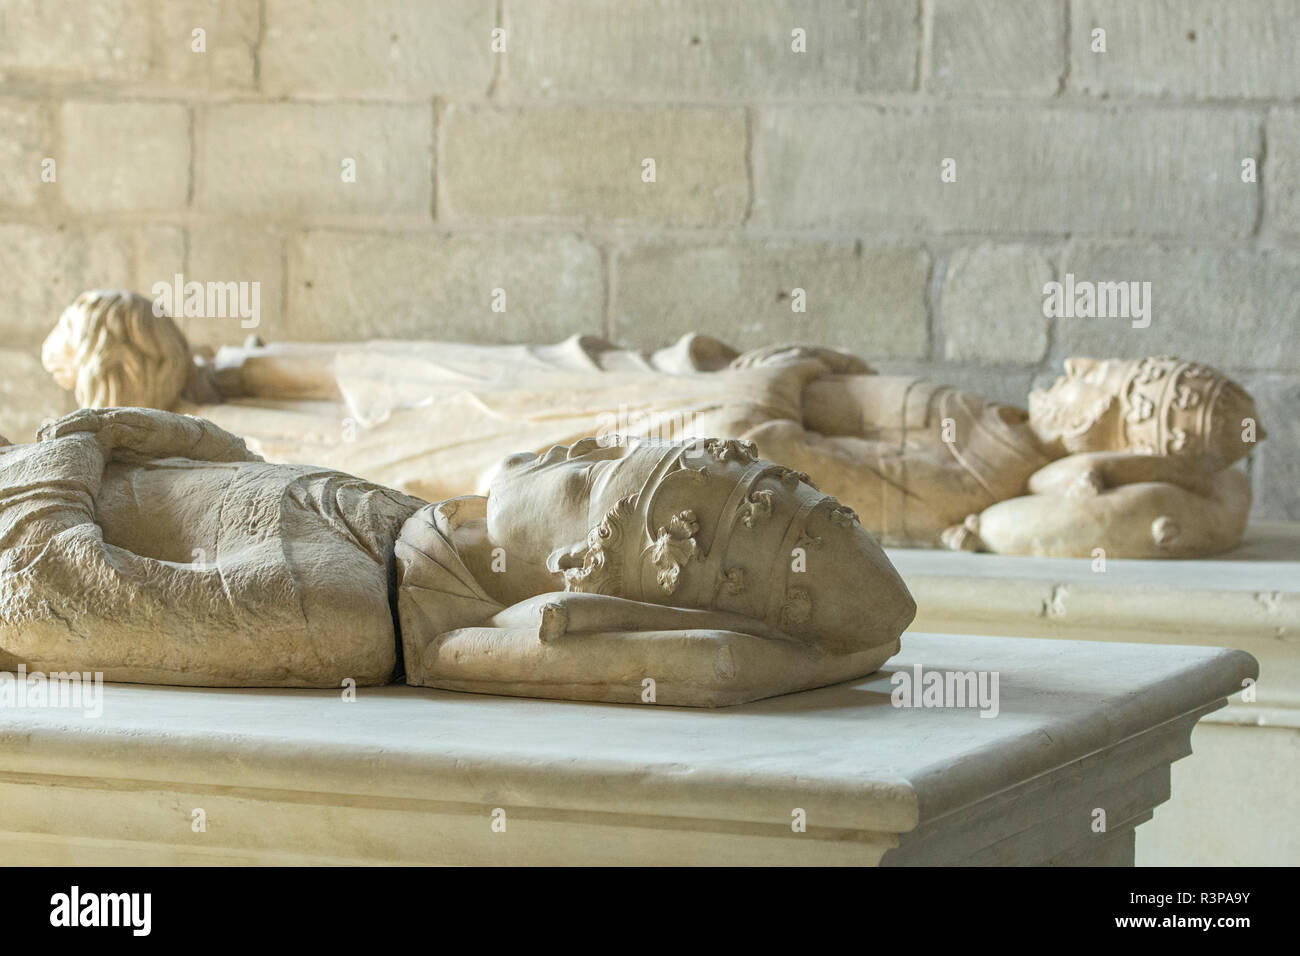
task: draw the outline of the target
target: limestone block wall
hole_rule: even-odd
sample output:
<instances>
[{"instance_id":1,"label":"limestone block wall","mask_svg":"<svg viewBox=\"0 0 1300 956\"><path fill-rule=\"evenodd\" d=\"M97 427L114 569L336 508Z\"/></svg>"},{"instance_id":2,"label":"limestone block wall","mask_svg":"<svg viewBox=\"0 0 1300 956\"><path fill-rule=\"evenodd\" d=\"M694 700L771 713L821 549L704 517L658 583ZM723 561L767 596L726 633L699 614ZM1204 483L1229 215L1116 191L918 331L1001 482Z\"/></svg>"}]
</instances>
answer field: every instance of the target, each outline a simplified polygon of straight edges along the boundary
<instances>
[{"instance_id":1,"label":"limestone block wall","mask_svg":"<svg viewBox=\"0 0 1300 956\"><path fill-rule=\"evenodd\" d=\"M1286 0L331 0L0 0L0 409L0 430L19 438L65 403L40 371L36 347L60 310L82 288L185 281L258 283L258 334L267 340L402 336L510 342L595 333L646 346L698 329L744 346L797 338L851 349L888 371L918 371L1019 403L1069 355L1179 354L1215 363L1257 394L1270 437L1254 455L1258 519L1300 519L1300 16ZM1070 276L1092 282L1150 282L1150 319L1044 317L1044 284ZM233 344L248 334L238 316L186 318L193 341Z\"/></svg>"}]
</instances>

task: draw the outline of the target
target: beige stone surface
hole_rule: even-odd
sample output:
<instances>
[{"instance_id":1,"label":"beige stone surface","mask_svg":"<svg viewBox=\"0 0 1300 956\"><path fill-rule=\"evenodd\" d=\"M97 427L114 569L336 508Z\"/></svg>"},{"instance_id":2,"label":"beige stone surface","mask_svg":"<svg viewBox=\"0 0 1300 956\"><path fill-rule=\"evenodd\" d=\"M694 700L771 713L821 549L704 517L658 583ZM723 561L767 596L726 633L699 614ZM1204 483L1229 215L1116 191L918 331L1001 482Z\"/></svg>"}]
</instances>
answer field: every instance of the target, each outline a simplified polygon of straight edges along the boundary
<instances>
[{"instance_id":1,"label":"beige stone surface","mask_svg":"<svg viewBox=\"0 0 1300 956\"><path fill-rule=\"evenodd\" d=\"M256 85L256 78L262 3L257 0L169 0L159 8L158 32L164 81L184 86L188 89L239 90L250 89ZM202 50L196 50L195 30L202 30ZM278 9L282 4L272 4L271 9Z\"/></svg>"},{"instance_id":2,"label":"beige stone surface","mask_svg":"<svg viewBox=\"0 0 1300 956\"><path fill-rule=\"evenodd\" d=\"M992 401L1019 406L1034 387L1048 387L1056 380L1054 375L1035 376L1030 366L987 365L896 361L886 360L871 364L880 374L904 376L915 379L943 382L963 391L981 395Z\"/></svg>"},{"instance_id":3,"label":"beige stone surface","mask_svg":"<svg viewBox=\"0 0 1300 956\"><path fill-rule=\"evenodd\" d=\"M1294 828L1294 770L1300 763L1300 729L1285 727L1253 728L1206 721L1197 727L1190 738L1196 759L1177 763L1171 770L1172 799L1137 833L1135 862L1139 866L1296 866L1300 861L1300 840Z\"/></svg>"},{"instance_id":4,"label":"beige stone surface","mask_svg":"<svg viewBox=\"0 0 1300 956\"><path fill-rule=\"evenodd\" d=\"M948 258L943 282L941 306L945 358L951 361L1034 365L1046 354L1050 321L1043 316L1043 287L1054 278L1052 266L1038 250L1025 245L984 245L959 249Z\"/></svg>"},{"instance_id":5,"label":"beige stone surface","mask_svg":"<svg viewBox=\"0 0 1300 956\"><path fill-rule=\"evenodd\" d=\"M921 28L915 0L762 0L741 4L696 4L687 0L627 0L614 8L598 0L560 0L556 2L515 4L509 9L510 49L507 89L515 97L589 98L658 102L692 98L725 99L855 94L860 92L905 90L914 87ZM805 53L793 52L792 30L804 30Z\"/></svg>"},{"instance_id":6,"label":"beige stone surface","mask_svg":"<svg viewBox=\"0 0 1300 956\"><path fill-rule=\"evenodd\" d=\"M498 24L495 0L377 0L366 5L365 17L358 17L356 5L348 0L279 0L266 6L265 36L261 48L261 82L270 95L311 93L349 98L389 97L419 99L435 96L475 96L487 92L499 55L491 53L491 30Z\"/></svg>"},{"instance_id":7,"label":"beige stone surface","mask_svg":"<svg viewBox=\"0 0 1300 956\"><path fill-rule=\"evenodd\" d=\"M1137 329L1129 318L1059 318L1052 350L1057 357L1073 354L1135 356L1175 347L1189 354L1215 354L1223 366L1283 370L1300 370L1300 359L1292 349L1279 347L1300 324L1300 253L1290 249L1242 250L1163 244L1078 243L1062 252L1058 272L1093 282L1150 282L1150 326Z\"/></svg>"},{"instance_id":8,"label":"beige stone surface","mask_svg":"<svg viewBox=\"0 0 1300 956\"><path fill-rule=\"evenodd\" d=\"M924 250L913 248L858 249L852 244L729 243L722 245L690 245L676 242L633 247L619 252L615 265L618 278L615 330L618 339L648 348L704 327L731 341L752 342L808 341L882 358L914 358L928 355L929 335L926 293L931 262ZM804 311L794 312L795 289L802 290Z\"/></svg>"},{"instance_id":9,"label":"beige stone surface","mask_svg":"<svg viewBox=\"0 0 1300 956\"><path fill-rule=\"evenodd\" d=\"M1240 158L1258 154L1260 121L1245 110L1131 108L1091 110L1030 106L937 106L914 108L847 105L784 106L761 111L755 130L755 220L772 227L934 232L1031 232L1084 235L1182 235L1209 238L1239 238L1250 234L1256 217L1257 193L1239 182ZM956 159L956 182L940 181L943 159Z\"/></svg>"},{"instance_id":10,"label":"beige stone surface","mask_svg":"<svg viewBox=\"0 0 1300 956\"><path fill-rule=\"evenodd\" d=\"M286 249L288 241L282 229L253 223L230 223L202 228L191 233L185 275L187 281L231 283L257 283L259 311L256 328L244 327L245 320L238 316L184 319L181 325L187 337L197 345L241 345L251 334L273 339L287 337L289 333L283 310ZM173 277L163 276L165 282Z\"/></svg>"},{"instance_id":11,"label":"beige stone surface","mask_svg":"<svg viewBox=\"0 0 1300 956\"><path fill-rule=\"evenodd\" d=\"M3 27L0 31L0 74L48 76L73 80L123 81L143 78L149 68L152 27L150 6L137 0L109 0L88 4L80 0L12 0L5 5Z\"/></svg>"},{"instance_id":12,"label":"beige stone surface","mask_svg":"<svg viewBox=\"0 0 1300 956\"><path fill-rule=\"evenodd\" d=\"M381 215L429 216L432 202L432 107L428 104L329 103L309 104L234 103L199 109L196 203L203 211L220 215L260 214L273 209L278 216ZM355 161L355 181L345 181L345 160Z\"/></svg>"},{"instance_id":13,"label":"beige stone surface","mask_svg":"<svg viewBox=\"0 0 1300 956\"><path fill-rule=\"evenodd\" d=\"M106 687L99 720L68 709L6 709L0 717L0 794L8 810L3 850L15 864L363 862L549 864L1125 864L1169 790L1169 763L1187 756L1191 724L1256 670L1247 655L1218 649L913 635L885 670L867 679L716 713L651 705L566 704L398 687L361 690L351 704L339 692ZM893 675L917 668L999 673L1000 717L982 720L971 708L890 707ZM1089 829L1098 803L1108 812L1105 836ZM209 826L199 834L191 826L193 807L205 808ZM803 810L806 833L791 826Z\"/></svg>"},{"instance_id":14,"label":"beige stone surface","mask_svg":"<svg viewBox=\"0 0 1300 956\"><path fill-rule=\"evenodd\" d=\"M1300 659L1294 639L1300 628L1300 524L1263 524L1250 527L1240 548L1214 558L1175 562L1129 560L1043 559L892 549L889 553L918 600L916 629L961 634L974 632L1036 638L1183 645L1228 645L1247 651L1259 661L1261 676L1252 701L1240 695L1226 708L1208 716L1190 737L1195 760L1179 764L1173 773L1173 795L1151 822L1137 830L1137 865L1294 865L1300 858L1290 825L1296 749L1300 736Z\"/></svg>"},{"instance_id":15,"label":"beige stone surface","mask_svg":"<svg viewBox=\"0 0 1300 956\"><path fill-rule=\"evenodd\" d=\"M5 371L0 377L0 435L12 442L29 442L34 440L38 429L72 411L75 405L72 394L59 387L42 366L38 355L31 349L2 348L0 352L0 365Z\"/></svg>"},{"instance_id":16,"label":"beige stone surface","mask_svg":"<svg viewBox=\"0 0 1300 956\"><path fill-rule=\"evenodd\" d=\"M288 257L289 318L282 328L270 334L287 338L346 341L369 337L470 338L501 342L537 342L575 333L597 332L602 325L603 303L602 267L599 252L588 242L569 233L545 237L504 235L447 236L429 233L371 234L315 229L290 242ZM493 304L503 302L505 311L493 311Z\"/></svg>"},{"instance_id":17,"label":"beige stone surface","mask_svg":"<svg viewBox=\"0 0 1300 956\"><path fill-rule=\"evenodd\" d=\"M173 282L176 274L184 272L186 257L186 233L178 226L159 224L144 224L122 227L117 239L132 255L132 269L139 287L152 292L155 283L162 281Z\"/></svg>"},{"instance_id":18,"label":"beige stone surface","mask_svg":"<svg viewBox=\"0 0 1300 956\"><path fill-rule=\"evenodd\" d=\"M1273 230L1291 236L1300 236L1300 108L1279 108L1270 112L1268 123L1268 136L1271 147L1266 165L1265 188L1267 195L1267 226Z\"/></svg>"},{"instance_id":19,"label":"beige stone surface","mask_svg":"<svg viewBox=\"0 0 1300 956\"><path fill-rule=\"evenodd\" d=\"M973 92L1051 95L1058 90L1065 68L1065 45L1062 40L1065 20L1065 4L1038 0L939 0L932 5L931 90L960 94Z\"/></svg>"},{"instance_id":20,"label":"beige stone surface","mask_svg":"<svg viewBox=\"0 0 1300 956\"><path fill-rule=\"evenodd\" d=\"M1133 4L1122 0L1076 0L1071 9L1071 89L1102 95L1189 96L1201 98L1258 97L1294 97L1300 90L1300 31L1292 5L1285 0L1238 0L1230 5L1204 0ZM1092 31L1099 27L1107 29L1107 52L1091 53Z\"/></svg>"},{"instance_id":21,"label":"beige stone surface","mask_svg":"<svg viewBox=\"0 0 1300 956\"><path fill-rule=\"evenodd\" d=\"M94 213L139 210L176 210L187 205L190 186L190 112L185 106L172 103L111 103L76 101L64 103L60 115L63 140L59 176L62 200L75 211Z\"/></svg>"},{"instance_id":22,"label":"beige stone surface","mask_svg":"<svg viewBox=\"0 0 1300 956\"><path fill-rule=\"evenodd\" d=\"M43 107L38 104L0 101L0 127L6 131L0 146L0 209L8 210L29 209L39 204L43 196L58 187L42 181L42 159L53 158L52 126Z\"/></svg>"},{"instance_id":23,"label":"beige stone surface","mask_svg":"<svg viewBox=\"0 0 1300 956\"><path fill-rule=\"evenodd\" d=\"M1176 562L1146 560L1035 558L1006 555L973 555L891 548L891 556L918 598L917 629L947 633L994 632L1026 637L1205 645L1226 644L1249 651L1260 661L1265 677L1258 686L1257 702L1237 702L1211 720L1300 728L1300 656L1294 650L1294 636L1300 632L1300 584L1295 572L1300 558L1300 525L1280 523L1252 525L1240 547L1219 556Z\"/></svg>"},{"instance_id":24,"label":"beige stone surface","mask_svg":"<svg viewBox=\"0 0 1300 956\"><path fill-rule=\"evenodd\" d=\"M1257 490L1253 520L1272 522L1300 522L1300 499L1292 492L1300 487L1300 417L1295 413L1300 407L1300 378L1293 375L1258 373L1244 378L1245 385L1257 398L1262 420L1272 421L1270 441L1261 444L1252 456L1251 480Z\"/></svg>"},{"instance_id":25,"label":"beige stone surface","mask_svg":"<svg viewBox=\"0 0 1300 956\"><path fill-rule=\"evenodd\" d=\"M441 125L439 218L492 218L533 219L544 217L626 220L669 225L736 225L742 220L748 200L745 115L740 109L646 107L642 109L566 107L507 109L456 105L447 112ZM655 160L655 182L643 182L643 160Z\"/></svg>"},{"instance_id":26,"label":"beige stone surface","mask_svg":"<svg viewBox=\"0 0 1300 956\"><path fill-rule=\"evenodd\" d=\"M39 344L46 334L50 316L58 316L79 289L117 285L123 275L133 276L132 284L147 291L158 278L170 278L183 267L185 242L181 230L173 226L129 225L114 227L80 227L72 225L29 225L17 223L0 223L0 269L12 279L8 294L0 300L0 328L4 329L6 347L26 348L29 357L39 358Z\"/></svg>"},{"instance_id":27,"label":"beige stone surface","mask_svg":"<svg viewBox=\"0 0 1300 956\"><path fill-rule=\"evenodd\" d=\"M115 278L132 271L128 248L111 231L0 222L0 273L11 277L12 284L0 307L0 317L9 347L30 346L30 355L37 356L39 343L47 333L50 322L82 289L115 284Z\"/></svg>"}]
</instances>

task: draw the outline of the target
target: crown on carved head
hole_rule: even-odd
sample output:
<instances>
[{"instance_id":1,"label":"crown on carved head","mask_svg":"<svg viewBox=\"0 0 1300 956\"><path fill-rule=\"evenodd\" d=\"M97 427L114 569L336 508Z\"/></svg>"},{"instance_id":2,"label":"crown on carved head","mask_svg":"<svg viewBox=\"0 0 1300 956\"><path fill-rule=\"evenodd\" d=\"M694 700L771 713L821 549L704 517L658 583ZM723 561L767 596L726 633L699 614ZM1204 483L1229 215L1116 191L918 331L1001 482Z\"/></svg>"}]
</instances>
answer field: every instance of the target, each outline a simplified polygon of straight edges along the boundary
<instances>
[{"instance_id":1,"label":"crown on carved head","mask_svg":"<svg viewBox=\"0 0 1300 956\"><path fill-rule=\"evenodd\" d=\"M1209 367L1167 356L1139 360L1120 388L1120 411L1127 447L1138 453L1192 458L1204 462L1215 469L1226 467L1245 455L1248 450L1240 435L1245 419L1254 419L1256 413L1253 401L1241 387ZM1260 429L1256 438L1264 437Z\"/></svg>"},{"instance_id":2,"label":"crown on carved head","mask_svg":"<svg viewBox=\"0 0 1300 956\"><path fill-rule=\"evenodd\" d=\"M638 493L620 500L590 532L581 565L564 571L567 589L608 593L639 601L728 611L763 621L779 629L827 644L851 645L859 639L841 619L846 598L829 591L851 591L857 580L861 600L868 600L869 582L883 566L903 594L907 594L891 565L859 523L853 511L816 489L804 473L760 459L751 441L710 439L667 446ZM873 629L863 622L861 635Z\"/></svg>"}]
</instances>

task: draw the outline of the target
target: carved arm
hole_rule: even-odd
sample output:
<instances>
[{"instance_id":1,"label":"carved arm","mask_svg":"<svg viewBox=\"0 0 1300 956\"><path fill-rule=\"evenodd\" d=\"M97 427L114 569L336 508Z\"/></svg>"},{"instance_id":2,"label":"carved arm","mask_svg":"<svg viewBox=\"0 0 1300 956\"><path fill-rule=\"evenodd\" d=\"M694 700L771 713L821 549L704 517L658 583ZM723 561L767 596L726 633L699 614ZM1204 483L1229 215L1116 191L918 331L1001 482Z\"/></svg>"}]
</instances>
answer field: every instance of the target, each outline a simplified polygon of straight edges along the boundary
<instances>
[{"instance_id":1,"label":"carved arm","mask_svg":"<svg viewBox=\"0 0 1300 956\"><path fill-rule=\"evenodd\" d=\"M260 461L260 457L248 451L244 440L203 419L188 415L146 408L81 409L41 429L37 437L42 443L76 434L92 435L106 460L134 460L152 458L183 457L198 461Z\"/></svg>"}]
</instances>

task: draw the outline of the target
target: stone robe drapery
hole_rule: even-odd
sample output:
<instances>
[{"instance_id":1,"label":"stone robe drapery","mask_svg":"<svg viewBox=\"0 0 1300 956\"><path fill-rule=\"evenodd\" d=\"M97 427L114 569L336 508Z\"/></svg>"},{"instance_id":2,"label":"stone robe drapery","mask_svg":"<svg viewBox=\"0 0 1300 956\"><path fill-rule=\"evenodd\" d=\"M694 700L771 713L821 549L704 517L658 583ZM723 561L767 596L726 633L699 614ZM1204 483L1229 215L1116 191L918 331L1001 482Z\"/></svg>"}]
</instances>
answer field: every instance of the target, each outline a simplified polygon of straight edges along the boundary
<instances>
[{"instance_id":1,"label":"stone robe drapery","mask_svg":"<svg viewBox=\"0 0 1300 956\"><path fill-rule=\"evenodd\" d=\"M857 510L867 528L886 543L937 546L940 530L1002 498L1021 493L1028 475L1045 463L1019 410L916 379L872 375L862 360L843 353L800 346L774 347L743 353L707 336L688 335L670 348L648 353L623 350L595 337L579 336L548 346L505 346L423 342L376 342L330 346L288 346L218 354L217 365L239 362L235 380L242 395L219 404L186 408L240 435L270 460L319 463L434 501L483 491L495 464L508 454L594 437L754 438L762 455L809 473L820 488ZM837 378L871 382L871 391L846 432L826 435L805 427L805 389ZM944 421L951 421L957 439L944 441Z\"/></svg>"}]
</instances>

